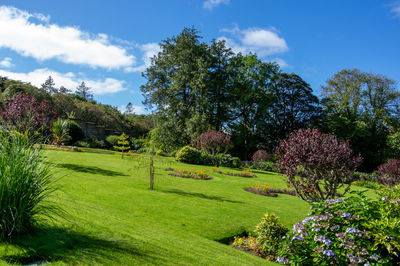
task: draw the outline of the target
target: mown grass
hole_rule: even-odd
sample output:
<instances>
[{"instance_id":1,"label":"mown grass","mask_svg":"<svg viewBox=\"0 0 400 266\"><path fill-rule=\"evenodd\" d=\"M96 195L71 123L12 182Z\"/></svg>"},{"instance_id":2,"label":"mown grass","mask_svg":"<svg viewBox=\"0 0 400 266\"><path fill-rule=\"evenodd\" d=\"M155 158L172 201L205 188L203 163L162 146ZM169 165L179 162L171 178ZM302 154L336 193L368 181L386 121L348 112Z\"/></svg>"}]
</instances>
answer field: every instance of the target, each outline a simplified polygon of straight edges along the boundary
<instances>
[{"instance_id":1,"label":"mown grass","mask_svg":"<svg viewBox=\"0 0 400 266\"><path fill-rule=\"evenodd\" d=\"M265 212L275 212L283 224L290 226L305 216L309 209L309 205L298 198L288 195L280 195L275 198L261 196L244 191L244 187L248 187L255 182L261 184L265 183L274 187L285 187L284 182L279 175L255 170L257 178L245 178L213 173L210 167L181 164L176 162L171 158L156 157L155 190L148 190L148 175L147 160L142 157L127 157L122 160L120 156L103 154L55 151L46 151L47 161L53 164L53 168L60 190L51 196L58 206L67 211L67 216L58 219L52 223L43 224L29 235L18 237L8 243L0 243L0 264L24 264L36 261L45 261L58 264L170 264L258 265L271 263L262 259L234 249L222 243L234 235L245 232L251 232ZM206 169L214 179L208 180L195 180L169 176L164 168L185 169ZM233 169L222 169L224 173Z\"/></svg>"}]
</instances>

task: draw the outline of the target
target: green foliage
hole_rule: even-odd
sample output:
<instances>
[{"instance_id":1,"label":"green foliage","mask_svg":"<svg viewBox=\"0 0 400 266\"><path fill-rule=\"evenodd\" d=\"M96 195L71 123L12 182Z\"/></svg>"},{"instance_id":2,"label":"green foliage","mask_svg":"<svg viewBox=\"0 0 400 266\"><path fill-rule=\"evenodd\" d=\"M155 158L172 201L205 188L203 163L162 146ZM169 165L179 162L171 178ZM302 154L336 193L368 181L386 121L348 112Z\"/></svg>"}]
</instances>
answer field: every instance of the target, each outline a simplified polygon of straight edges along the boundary
<instances>
[{"instance_id":1,"label":"green foliage","mask_svg":"<svg viewBox=\"0 0 400 266\"><path fill-rule=\"evenodd\" d=\"M0 239L10 238L18 234L29 233L37 221L39 216L50 217L56 209L46 200L54 189L52 185L52 177L50 173L49 166L43 163L43 158L40 151L32 148L24 137L6 133L7 132L1 130L0 133Z\"/></svg>"},{"instance_id":2,"label":"green foliage","mask_svg":"<svg viewBox=\"0 0 400 266\"><path fill-rule=\"evenodd\" d=\"M81 126L74 121L68 120L66 120L66 126L68 133L68 134L70 137L68 141L67 142L68 144L72 144L84 138L84 134L82 129Z\"/></svg>"},{"instance_id":3,"label":"green foliage","mask_svg":"<svg viewBox=\"0 0 400 266\"><path fill-rule=\"evenodd\" d=\"M242 163L240 159L241 158L235 157L233 157L232 160L232 167L235 168L240 168L242 167Z\"/></svg>"},{"instance_id":4,"label":"green foliage","mask_svg":"<svg viewBox=\"0 0 400 266\"><path fill-rule=\"evenodd\" d=\"M400 130L399 132L395 132L387 136L387 144L389 148L390 158L393 158L400 159Z\"/></svg>"},{"instance_id":5,"label":"green foliage","mask_svg":"<svg viewBox=\"0 0 400 266\"><path fill-rule=\"evenodd\" d=\"M86 138L83 140L77 141L74 145L81 147L92 148L105 148L106 146L103 140L98 140L95 136L91 136L87 138Z\"/></svg>"},{"instance_id":6,"label":"green foliage","mask_svg":"<svg viewBox=\"0 0 400 266\"><path fill-rule=\"evenodd\" d=\"M270 161L266 161L268 162L260 162L254 163L249 166L250 169L262 170L264 171L275 172L279 172L278 166L277 164Z\"/></svg>"},{"instance_id":7,"label":"green foliage","mask_svg":"<svg viewBox=\"0 0 400 266\"><path fill-rule=\"evenodd\" d=\"M192 147L188 146L185 146L179 150L176 154L176 160L179 162L194 164L200 164L201 162L201 152L198 150Z\"/></svg>"},{"instance_id":8,"label":"green foliage","mask_svg":"<svg viewBox=\"0 0 400 266\"><path fill-rule=\"evenodd\" d=\"M388 152L387 141L388 132L389 128L396 128L399 122L398 113L398 101L400 96L400 92L396 89L396 82L379 74L363 72L357 69L345 69L335 74L330 80L328 80L326 85L322 87L326 98L323 100L325 116L323 126L325 131L331 132L343 139L349 139L353 150L360 153L364 159L363 168L369 172L385 160Z\"/></svg>"},{"instance_id":9,"label":"green foliage","mask_svg":"<svg viewBox=\"0 0 400 266\"><path fill-rule=\"evenodd\" d=\"M111 135L107 136L105 140L108 146L110 147L114 147L116 144L117 146L117 144L119 137L120 136L114 135Z\"/></svg>"},{"instance_id":10,"label":"green foliage","mask_svg":"<svg viewBox=\"0 0 400 266\"><path fill-rule=\"evenodd\" d=\"M124 152L128 151L130 149L129 136L128 136L124 133L122 133L118 138L117 145L114 146L115 149L121 151L121 155L123 159Z\"/></svg>"},{"instance_id":11,"label":"green foliage","mask_svg":"<svg viewBox=\"0 0 400 266\"><path fill-rule=\"evenodd\" d=\"M53 135L53 138L54 144L59 145L63 144L71 139L71 138L69 134L67 125L67 121L60 118L57 121L53 122L53 124L51 128L51 131Z\"/></svg>"},{"instance_id":12,"label":"green foliage","mask_svg":"<svg viewBox=\"0 0 400 266\"><path fill-rule=\"evenodd\" d=\"M284 237L288 231L286 227L279 223L278 222L278 217L274 214L265 214L261 222L257 225L255 230L256 236L256 241L265 252L267 254L272 255L276 255L282 243L281 244L282 237Z\"/></svg>"},{"instance_id":13,"label":"green foliage","mask_svg":"<svg viewBox=\"0 0 400 266\"><path fill-rule=\"evenodd\" d=\"M368 198L361 192L353 192L353 196L343 199L335 199L313 203L311 212L308 217L294 225L293 230L286 239L281 254L280 262L289 261L294 264L313 264L326 265L331 263L338 264L355 264L359 263L382 264L392 263L398 260L397 258L400 253L400 230L398 219L400 212L400 188L396 187L392 190L387 189L381 192L379 200L372 200Z\"/></svg>"},{"instance_id":14,"label":"green foliage","mask_svg":"<svg viewBox=\"0 0 400 266\"><path fill-rule=\"evenodd\" d=\"M164 150L158 149L155 153L155 155L159 156L163 156L166 154L162 151Z\"/></svg>"}]
</instances>

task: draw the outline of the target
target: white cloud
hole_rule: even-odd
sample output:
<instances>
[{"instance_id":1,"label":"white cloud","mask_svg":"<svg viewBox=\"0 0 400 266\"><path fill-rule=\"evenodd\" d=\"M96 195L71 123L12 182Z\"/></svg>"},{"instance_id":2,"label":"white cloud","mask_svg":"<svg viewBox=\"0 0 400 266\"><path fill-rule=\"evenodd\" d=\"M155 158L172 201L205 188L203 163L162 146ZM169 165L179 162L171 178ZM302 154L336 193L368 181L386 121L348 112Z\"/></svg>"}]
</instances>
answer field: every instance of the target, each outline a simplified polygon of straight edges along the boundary
<instances>
[{"instance_id":1,"label":"white cloud","mask_svg":"<svg viewBox=\"0 0 400 266\"><path fill-rule=\"evenodd\" d=\"M390 11L395 15L393 16L400 16L400 1L398 2L396 2L391 5L392 6Z\"/></svg>"},{"instance_id":2,"label":"white cloud","mask_svg":"<svg viewBox=\"0 0 400 266\"><path fill-rule=\"evenodd\" d=\"M138 48L143 52L142 61L143 59L143 64L139 66L135 67L129 67L125 68L126 73L127 72L142 72L151 65L151 58L155 55L157 55L160 51L161 53L161 48L159 44L157 43L146 43L148 44L138 45Z\"/></svg>"},{"instance_id":3,"label":"white cloud","mask_svg":"<svg viewBox=\"0 0 400 266\"><path fill-rule=\"evenodd\" d=\"M19 73L0 70L0 76L7 77L11 79L20 80L26 82L30 82L32 85L39 86L49 77L47 76L52 76L57 87L63 86L74 91L79 84L83 81L85 81L86 85L92 89L95 95L109 94L119 92L127 89L125 86L127 82L111 78L101 79L88 79L80 75L77 75L71 72L65 73L61 73L44 68L45 69L37 69L31 72L27 73Z\"/></svg>"},{"instance_id":4,"label":"white cloud","mask_svg":"<svg viewBox=\"0 0 400 266\"><path fill-rule=\"evenodd\" d=\"M145 110L143 106L134 105L132 106L133 110L133 113L138 114L145 114ZM122 105L118 107L118 109L121 113L125 113L126 109L126 105Z\"/></svg>"},{"instance_id":5,"label":"white cloud","mask_svg":"<svg viewBox=\"0 0 400 266\"><path fill-rule=\"evenodd\" d=\"M1 62L0 60L0 67L9 68L13 66L12 62L11 64L12 58L9 57L5 57Z\"/></svg>"},{"instance_id":6,"label":"white cloud","mask_svg":"<svg viewBox=\"0 0 400 266\"><path fill-rule=\"evenodd\" d=\"M218 39L225 40L227 45L227 46L231 47L233 51L237 53L240 52L246 54L250 52L256 53L261 57L263 57L274 54L281 53L288 51L289 49L286 42L283 38L279 36L278 31L274 28L267 29L257 28L250 28L242 30L237 27L230 29L223 29L220 31L229 33L234 36L230 38L223 36Z\"/></svg>"},{"instance_id":7,"label":"white cloud","mask_svg":"<svg viewBox=\"0 0 400 266\"><path fill-rule=\"evenodd\" d=\"M230 2L230 0L205 0L207 1L203 2L203 8L211 10L215 7L221 4L229 4Z\"/></svg>"},{"instance_id":8,"label":"white cloud","mask_svg":"<svg viewBox=\"0 0 400 266\"><path fill-rule=\"evenodd\" d=\"M49 24L50 17L42 14L32 14L14 7L0 6L0 47L9 48L24 56L28 56L40 60L56 59L69 64L87 65L91 67L100 67L110 69L115 69L129 67L135 63L135 56L127 54L127 49L111 44L106 34L98 34L94 36L75 27L67 26L61 26L54 24ZM39 21L32 21L35 19Z\"/></svg>"},{"instance_id":9,"label":"white cloud","mask_svg":"<svg viewBox=\"0 0 400 266\"><path fill-rule=\"evenodd\" d=\"M278 64L281 68L289 67L289 64L284 60L280 58L276 58L271 61L274 62Z\"/></svg>"}]
</instances>

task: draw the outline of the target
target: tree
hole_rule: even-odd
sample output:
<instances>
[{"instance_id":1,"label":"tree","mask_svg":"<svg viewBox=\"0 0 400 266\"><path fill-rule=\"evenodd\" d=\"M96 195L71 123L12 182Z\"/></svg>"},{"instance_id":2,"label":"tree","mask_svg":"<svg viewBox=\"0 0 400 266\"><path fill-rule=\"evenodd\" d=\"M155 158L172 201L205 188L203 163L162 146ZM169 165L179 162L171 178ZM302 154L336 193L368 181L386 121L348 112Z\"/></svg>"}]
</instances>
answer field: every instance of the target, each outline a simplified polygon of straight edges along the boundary
<instances>
[{"instance_id":1,"label":"tree","mask_svg":"<svg viewBox=\"0 0 400 266\"><path fill-rule=\"evenodd\" d=\"M297 129L304 127L311 127L316 124L321 114L318 98L313 94L309 84L306 83L302 78L295 74L279 73L272 77L270 89L272 95L272 99L265 119L266 127L264 139L268 142L270 150L280 143L278 142L285 138L292 132Z\"/></svg>"},{"instance_id":2,"label":"tree","mask_svg":"<svg viewBox=\"0 0 400 266\"><path fill-rule=\"evenodd\" d=\"M56 87L55 88L55 84L53 79L50 75L46 80L41 86L41 88L47 92L47 93L52 94L57 93L58 91Z\"/></svg>"},{"instance_id":3,"label":"tree","mask_svg":"<svg viewBox=\"0 0 400 266\"><path fill-rule=\"evenodd\" d=\"M304 200L310 202L318 201L328 199L333 199L339 196L338 192L341 188L345 187L342 193L343 195L349 190L354 171L358 167L362 160L360 156L354 156L348 141L344 141L338 140L335 136L321 133L318 129L302 129L292 132L287 139L282 141L279 147L279 167L287 177L287 183L295 189L298 196Z\"/></svg>"},{"instance_id":4,"label":"tree","mask_svg":"<svg viewBox=\"0 0 400 266\"><path fill-rule=\"evenodd\" d=\"M325 97L323 101L324 106L325 118L323 126L326 131L332 132L338 136L345 139L349 139L352 147L357 152L361 152L364 159L364 170L372 170L385 160L388 148L387 145L388 128L399 123L399 104L400 94L396 87L396 83L392 80L378 74L362 72L357 69L346 69L335 74L332 78L328 80L326 86L322 86Z\"/></svg>"},{"instance_id":5,"label":"tree","mask_svg":"<svg viewBox=\"0 0 400 266\"><path fill-rule=\"evenodd\" d=\"M67 95L68 94L72 91L71 90L66 88L67 87L61 86L60 85L59 92L59 93Z\"/></svg>"},{"instance_id":6,"label":"tree","mask_svg":"<svg viewBox=\"0 0 400 266\"><path fill-rule=\"evenodd\" d=\"M271 96L270 92L271 78L279 72L279 66L273 63L266 63L259 60L256 56L251 54L246 56L240 54L230 59L228 68L229 76L228 84L230 93L230 105L231 117L229 122L229 126L232 131L232 136L233 142L236 147L236 153L240 154L244 159L248 160L250 155L257 149L257 144L264 141L261 130L265 120L266 112L271 103Z\"/></svg>"},{"instance_id":7,"label":"tree","mask_svg":"<svg viewBox=\"0 0 400 266\"><path fill-rule=\"evenodd\" d=\"M133 107L131 102L129 102L126 107L125 114L132 114L133 112Z\"/></svg>"},{"instance_id":8,"label":"tree","mask_svg":"<svg viewBox=\"0 0 400 266\"><path fill-rule=\"evenodd\" d=\"M185 28L178 36L166 39L160 45L162 51L151 59L151 65L145 71L143 75L147 80L145 85L140 87L145 98L144 104L151 106L155 106L158 110L160 133L165 141L164 145L177 148L186 144L193 143L199 133L206 131L209 127L209 123L203 119L207 116L206 87L205 76L207 73L207 45L200 42L199 32L193 28ZM203 123L197 123L200 119Z\"/></svg>"},{"instance_id":9,"label":"tree","mask_svg":"<svg viewBox=\"0 0 400 266\"><path fill-rule=\"evenodd\" d=\"M124 152L129 150L130 149L129 142L129 137L124 133L122 133L118 138L117 145L114 146L114 148L121 151L122 160L124 157Z\"/></svg>"},{"instance_id":10,"label":"tree","mask_svg":"<svg viewBox=\"0 0 400 266\"><path fill-rule=\"evenodd\" d=\"M93 97L92 90L91 88L86 86L85 82L83 82L76 88L76 92L75 93L80 96L87 100L91 100Z\"/></svg>"}]
</instances>

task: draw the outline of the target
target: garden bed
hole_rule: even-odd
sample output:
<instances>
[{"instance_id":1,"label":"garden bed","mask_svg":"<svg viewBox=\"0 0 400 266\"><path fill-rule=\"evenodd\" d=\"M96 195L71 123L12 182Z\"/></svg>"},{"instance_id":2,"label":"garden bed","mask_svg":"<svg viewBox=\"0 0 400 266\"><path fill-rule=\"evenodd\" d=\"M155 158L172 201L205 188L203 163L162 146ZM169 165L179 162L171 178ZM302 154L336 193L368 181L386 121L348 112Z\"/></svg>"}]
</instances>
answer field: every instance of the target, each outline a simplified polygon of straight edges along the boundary
<instances>
[{"instance_id":1,"label":"garden bed","mask_svg":"<svg viewBox=\"0 0 400 266\"><path fill-rule=\"evenodd\" d=\"M170 168L166 168L165 171L174 171L168 175L172 176L186 178L200 180L209 180L213 178L207 174L206 170L194 170L196 171L188 170L176 169Z\"/></svg>"},{"instance_id":2,"label":"garden bed","mask_svg":"<svg viewBox=\"0 0 400 266\"><path fill-rule=\"evenodd\" d=\"M296 196L296 192L293 190L284 189L272 188L266 185L261 185L253 184L252 187L248 187L244 189L245 191L256 194L266 196L273 197L277 197L278 195L276 194L285 194L293 196Z\"/></svg>"}]
</instances>

